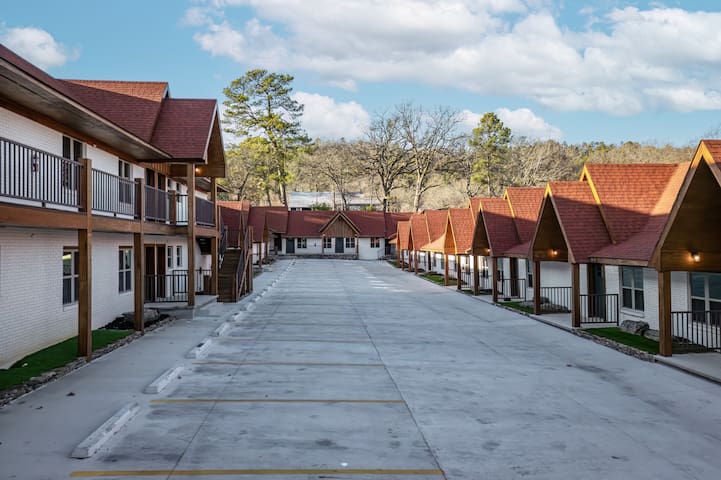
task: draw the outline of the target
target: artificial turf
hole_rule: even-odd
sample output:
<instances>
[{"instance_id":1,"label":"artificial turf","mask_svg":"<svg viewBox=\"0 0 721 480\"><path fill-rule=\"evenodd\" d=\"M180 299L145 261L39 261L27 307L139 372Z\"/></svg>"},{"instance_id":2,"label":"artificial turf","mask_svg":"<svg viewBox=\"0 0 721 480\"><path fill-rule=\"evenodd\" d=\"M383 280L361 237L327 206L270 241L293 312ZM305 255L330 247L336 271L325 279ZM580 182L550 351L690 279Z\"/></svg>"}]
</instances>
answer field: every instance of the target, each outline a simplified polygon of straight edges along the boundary
<instances>
[{"instance_id":1,"label":"artificial turf","mask_svg":"<svg viewBox=\"0 0 721 480\"><path fill-rule=\"evenodd\" d=\"M41 350L23 358L6 370L0 370L0 390L25 382L31 378L56 368L64 366L77 358L78 345L77 336ZM99 329L92 332L92 342L93 350L96 350L132 334L132 330L113 330Z\"/></svg>"},{"instance_id":2,"label":"artificial turf","mask_svg":"<svg viewBox=\"0 0 721 480\"><path fill-rule=\"evenodd\" d=\"M612 340L625 345L653 354L658 354L659 350L659 343L655 340L626 332L616 327L609 327L605 328L593 328L585 329L584 331L591 334Z\"/></svg>"}]
</instances>

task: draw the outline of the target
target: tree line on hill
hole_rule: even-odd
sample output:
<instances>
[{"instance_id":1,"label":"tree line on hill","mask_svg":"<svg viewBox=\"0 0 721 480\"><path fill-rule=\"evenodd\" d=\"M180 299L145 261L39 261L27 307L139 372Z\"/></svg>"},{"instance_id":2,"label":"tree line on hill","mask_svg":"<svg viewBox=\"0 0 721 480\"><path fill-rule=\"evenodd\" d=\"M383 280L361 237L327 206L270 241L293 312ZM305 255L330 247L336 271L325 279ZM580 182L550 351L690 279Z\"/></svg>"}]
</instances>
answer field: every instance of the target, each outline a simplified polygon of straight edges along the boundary
<instances>
[{"instance_id":1,"label":"tree line on hill","mask_svg":"<svg viewBox=\"0 0 721 480\"><path fill-rule=\"evenodd\" d=\"M222 183L229 199L247 199L256 204L288 204L288 191L334 191L346 207L350 192L360 192L378 200L382 209L417 211L426 208L443 208L466 205L469 198L475 196L499 196L507 186L541 186L549 181L578 179L583 165L588 162L627 163L680 162L690 160L694 147L660 146L628 142L616 145L597 142L569 144L552 140L537 140L515 135L494 112L485 113L471 132L464 130L461 113L447 107L426 108L406 102L375 114L359 139L311 140L301 126L303 106L291 97L293 76L273 73L263 70L251 70L225 88L224 128L236 139L226 150L228 173Z\"/></svg>"}]
</instances>

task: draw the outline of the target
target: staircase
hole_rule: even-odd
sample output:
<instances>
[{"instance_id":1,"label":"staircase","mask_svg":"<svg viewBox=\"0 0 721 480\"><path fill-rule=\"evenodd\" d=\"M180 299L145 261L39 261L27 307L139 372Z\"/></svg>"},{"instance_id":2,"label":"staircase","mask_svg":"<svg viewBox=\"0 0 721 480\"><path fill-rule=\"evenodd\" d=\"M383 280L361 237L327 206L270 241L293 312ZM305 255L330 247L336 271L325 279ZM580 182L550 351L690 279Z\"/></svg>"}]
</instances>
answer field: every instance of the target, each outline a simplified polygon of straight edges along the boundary
<instances>
[{"instance_id":1,"label":"staircase","mask_svg":"<svg viewBox=\"0 0 721 480\"><path fill-rule=\"evenodd\" d=\"M218 302L234 302L238 301L238 295L236 283L234 281L241 261L243 257L241 249L227 249L223 258L222 266L219 272L218 285Z\"/></svg>"}]
</instances>

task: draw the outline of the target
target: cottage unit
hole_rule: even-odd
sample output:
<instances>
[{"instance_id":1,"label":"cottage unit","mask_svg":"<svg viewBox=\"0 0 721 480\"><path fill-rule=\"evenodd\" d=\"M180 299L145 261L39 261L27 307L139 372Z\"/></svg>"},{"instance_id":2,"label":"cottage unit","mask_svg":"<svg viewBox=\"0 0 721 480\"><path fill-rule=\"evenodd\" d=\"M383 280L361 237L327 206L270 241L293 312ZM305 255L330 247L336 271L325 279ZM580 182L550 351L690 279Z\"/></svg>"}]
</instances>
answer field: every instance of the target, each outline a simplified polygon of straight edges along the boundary
<instances>
[{"instance_id":1,"label":"cottage unit","mask_svg":"<svg viewBox=\"0 0 721 480\"><path fill-rule=\"evenodd\" d=\"M226 167L216 101L172 98L167 83L63 80L55 79L0 45L0 272L0 308L4 312L0 324L0 367L6 367L24 355L78 334L81 355L91 355L91 330L112 321L123 312L135 311L135 329L142 330L144 303L172 301L194 306L197 293L218 294L218 270L224 231L216 206L217 178L224 176Z\"/></svg>"}]
</instances>

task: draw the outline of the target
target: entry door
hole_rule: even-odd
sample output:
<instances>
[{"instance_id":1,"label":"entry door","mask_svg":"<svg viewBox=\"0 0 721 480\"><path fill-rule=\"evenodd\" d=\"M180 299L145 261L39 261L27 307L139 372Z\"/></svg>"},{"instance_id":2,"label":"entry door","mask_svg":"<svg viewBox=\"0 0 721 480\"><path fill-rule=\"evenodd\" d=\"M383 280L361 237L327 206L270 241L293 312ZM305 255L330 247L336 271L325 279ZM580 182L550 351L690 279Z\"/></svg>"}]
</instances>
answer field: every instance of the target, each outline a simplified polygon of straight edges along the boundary
<instances>
[{"instance_id":1,"label":"entry door","mask_svg":"<svg viewBox=\"0 0 721 480\"><path fill-rule=\"evenodd\" d=\"M510 258L510 296L516 298L520 297L519 286L520 280L519 282L518 269L519 271L518 264L519 258Z\"/></svg>"},{"instance_id":2,"label":"entry door","mask_svg":"<svg viewBox=\"0 0 721 480\"><path fill-rule=\"evenodd\" d=\"M152 302L158 299L166 296L166 249L165 245L145 245L145 252L146 278L146 302Z\"/></svg>"},{"instance_id":3,"label":"entry door","mask_svg":"<svg viewBox=\"0 0 721 480\"><path fill-rule=\"evenodd\" d=\"M295 253L295 239L293 238L286 238L286 252L287 254L291 254Z\"/></svg>"},{"instance_id":4,"label":"entry door","mask_svg":"<svg viewBox=\"0 0 721 480\"><path fill-rule=\"evenodd\" d=\"M606 316L606 299L603 295L606 293L605 284L605 280L603 272L603 266L599 264L588 264L588 293L590 294L589 299L588 311L590 317L605 318Z\"/></svg>"},{"instance_id":5,"label":"entry door","mask_svg":"<svg viewBox=\"0 0 721 480\"><path fill-rule=\"evenodd\" d=\"M339 237L335 238L335 253L344 253L344 238L342 237Z\"/></svg>"}]
</instances>

